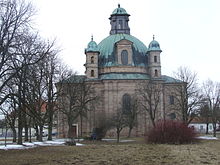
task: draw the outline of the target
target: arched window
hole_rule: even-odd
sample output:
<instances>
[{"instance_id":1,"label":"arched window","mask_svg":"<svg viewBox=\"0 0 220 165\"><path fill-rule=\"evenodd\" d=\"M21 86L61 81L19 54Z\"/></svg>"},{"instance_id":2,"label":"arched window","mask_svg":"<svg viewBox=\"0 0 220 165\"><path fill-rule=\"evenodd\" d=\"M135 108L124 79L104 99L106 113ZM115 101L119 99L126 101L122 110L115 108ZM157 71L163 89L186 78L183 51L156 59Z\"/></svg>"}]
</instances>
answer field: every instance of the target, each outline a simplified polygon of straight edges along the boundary
<instances>
[{"instance_id":1,"label":"arched window","mask_svg":"<svg viewBox=\"0 0 220 165\"><path fill-rule=\"evenodd\" d=\"M94 70L91 70L91 77L94 77Z\"/></svg>"},{"instance_id":2,"label":"arched window","mask_svg":"<svg viewBox=\"0 0 220 165\"><path fill-rule=\"evenodd\" d=\"M122 98L122 104L123 112L126 113L130 113L131 111L131 98L129 94L124 94Z\"/></svg>"},{"instance_id":3,"label":"arched window","mask_svg":"<svg viewBox=\"0 0 220 165\"><path fill-rule=\"evenodd\" d=\"M127 65L128 63L128 51L127 50L123 50L121 53L121 61L123 65Z\"/></svg>"},{"instance_id":4,"label":"arched window","mask_svg":"<svg viewBox=\"0 0 220 165\"><path fill-rule=\"evenodd\" d=\"M158 77L158 71L159 70L155 69L155 74L154 72L155 77Z\"/></svg>"},{"instance_id":5,"label":"arched window","mask_svg":"<svg viewBox=\"0 0 220 165\"><path fill-rule=\"evenodd\" d=\"M91 63L94 63L94 57L92 55L91 59Z\"/></svg>"},{"instance_id":6,"label":"arched window","mask_svg":"<svg viewBox=\"0 0 220 165\"><path fill-rule=\"evenodd\" d=\"M154 56L154 62L157 63L157 56Z\"/></svg>"}]
</instances>

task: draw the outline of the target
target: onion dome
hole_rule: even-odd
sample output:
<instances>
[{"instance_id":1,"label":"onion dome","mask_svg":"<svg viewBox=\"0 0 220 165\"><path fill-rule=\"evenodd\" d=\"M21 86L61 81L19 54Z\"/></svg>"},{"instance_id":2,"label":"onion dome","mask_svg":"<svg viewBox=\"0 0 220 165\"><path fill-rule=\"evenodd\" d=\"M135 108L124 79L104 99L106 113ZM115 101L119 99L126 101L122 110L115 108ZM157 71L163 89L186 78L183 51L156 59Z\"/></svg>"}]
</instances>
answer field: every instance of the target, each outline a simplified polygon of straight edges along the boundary
<instances>
[{"instance_id":1,"label":"onion dome","mask_svg":"<svg viewBox=\"0 0 220 165\"><path fill-rule=\"evenodd\" d=\"M98 46L96 42L94 40L93 42L93 37L92 35L91 40L88 44L86 49L84 50L87 52L98 52Z\"/></svg>"},{"instance_id":2,"label":"onion dome","mask_svg":"<svg viewBox=\"0 0 220 165\"><path fill-rule=\"evenodd\" d=\"M160 50L160 45L155 39L154 35L153 34L153 39L150 43L148 49L148 51L158 51L162 52L161 48Z\"/></svg>"}]
</instances>

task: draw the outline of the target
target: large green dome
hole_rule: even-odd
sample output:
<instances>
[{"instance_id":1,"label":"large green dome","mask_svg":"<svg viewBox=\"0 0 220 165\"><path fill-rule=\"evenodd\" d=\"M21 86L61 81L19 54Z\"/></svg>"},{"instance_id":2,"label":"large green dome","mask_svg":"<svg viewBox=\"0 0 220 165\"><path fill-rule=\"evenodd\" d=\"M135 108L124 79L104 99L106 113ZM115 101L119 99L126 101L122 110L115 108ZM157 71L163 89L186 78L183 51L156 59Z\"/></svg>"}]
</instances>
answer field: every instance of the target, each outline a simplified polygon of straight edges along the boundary
<instances>
[{"instance_id":1,"label":"large green dome","mask_svg":"<svg viewBox=\"0 0 220 165\"><path fill-rule=\"evenodd\" d=\"M146 54L148 49L147 48L145 45L145 44L135 37L127 34L116 34L108 36L104 39L98 44L98 48L100 53L99 58L99 64L101 67L108 66L115 66L117 65L116 60L115 53L116 55L115 48L115 44L121 40L125 39L126 40L133 42L132 51L133 64L131 65L138 66L145 66L147 65L147 61Z\"/></svg>"}]
</instances>

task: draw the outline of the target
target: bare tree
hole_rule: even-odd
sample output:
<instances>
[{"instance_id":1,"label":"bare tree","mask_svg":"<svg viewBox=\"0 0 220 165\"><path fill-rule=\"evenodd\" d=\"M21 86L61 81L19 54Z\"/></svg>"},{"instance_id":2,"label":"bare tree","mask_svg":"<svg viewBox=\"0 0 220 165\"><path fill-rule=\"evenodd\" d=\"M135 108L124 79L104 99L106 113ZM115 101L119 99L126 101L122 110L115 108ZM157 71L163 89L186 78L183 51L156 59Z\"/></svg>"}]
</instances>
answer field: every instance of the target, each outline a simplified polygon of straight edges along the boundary
<instances>
[{"instance_id":1,"label":"bare tree","mask_svg":"<svg viewBox=\"0 0 220 165\"><path fill-rule=\"evenodd\" d=\"M202 97L199 92L197 81L197 75L194 71L193 73L189 68L184 67L180 67L176 73L175 74L175 78L179 80L183 83L183 85L179 85L175 87L174 92L174 96L176 100L176 109L181 110L182 114L182 121L188 125L198 113L201 102Z\"/></svg>"},{"instance_id":2,"label":"bare tree","mask_svg":"<svg viewBox=\"0 0 220 165\"><path fill-rule=\"evenodd\" d=\"M16 105L17 106L15 101L14 98L8 98L2 105L0 108L0 110L4 116L5 117L5 121L7 121L7 123L10 129L12 130L13 134L13 142L16 142L17 136L16 125L17 113L17 109Z\"/></svg>"},{"instance_id":3,"label":"bare tree","mask_svg":"<svg viewBox=\"0 0 220 165\"><path fill-rule=\"evenodd\" d=\"M86 83L86 81L84 80L79 82L78 97L78 106L76 108L79 114L80 120L80 130L81 136L82 138L83 124L83 118L87 118L87 115L88 111L93 111L95 107L95 105L93 104L98 104L98 96L97 96L93 87L91 83ZM97 103L94 103L95 101Z\"/></svg>"},{"instance_id":4,"label":"bare tree","mask_svg":"<svg viewBox=\"0 0 220 165\"><path fill-rule=\"evenodd\" d=\"M211 115L212 122L213 128L213 136L216 137L216 125L217 123L220 119L220 83L214 82L210 80L207 80L207 81L203 83L203 87L204 99L206 99L209 106L208 105Z\"/></svg>"},{"instance_id":5,"label":"bare tree","mask_svg":"<svg viewBox=\"0 0 220 165\"><path fill-rule=\"evenodd\" d=\"M137 94L140 95L140 103L143 109L144 110L148 113L151 120L153 126L155 127L155 122L156 116L158 109L159 104L160 102L160 98L162 90L161 84L160 84L157 82L150 80L146 82L144 82L138 85L138 87Z\"/></svg>"},{"instance_id":6,"label":"bare tree","mask_svg":"<svg viewBox=\"0 0 220 165\"><path fill-rule=\"evenodd\" d=\"M125 114L122 108L118 108L116 113L114 114L113 115L111 120L112 122L112 127L115 128L116 128L117 138L117 142L119 143L120 138L120 134L123 129L124 128L128 126L128 115Z\"/></svg>"},{"instance_id":7,"label":"bare tree","mask_svg":"<svg viewBox=\"0 0 220 165\"><path fill-rule=\"evenodd\" d=\"M68 136L69 138L73 138L72 131L71 132L74 123L78 117L81 119L81 133L82 131L82 117L86 117L87 112L89 109L90 102L91 103L97 99L97 98L96 94L95 94L91 84L87 83L85 80L85 76L81 76L73 74L72 75L63 81L58 83L58 88L62 88L61 93L59 100L60 105L59 109L62 113L66 115L69 128L68 132Z\"/></svg>"},{"instance_id":8,"label":"bare tree","mask_svg":"<svg viewBox=\"0 0 220 165\"><path fill-rule=\"evenodd\" d=\"M210 133L209 132L209 125L211 117L211 113L209 105L207 102L207 100L205 101L204 99L204 102L201 106L199 113L200 120L204 121L206 124L206 134Z\"/></svg>"},{"instance_id":9,"label":"bare tree","mask_svg":"<svg viewBox=\"0 0 220 165\"><path fill-rule=\"evenodd\" d=\"M59 50L55 49L51 53L47 58L45 63L46 63L45 71L46 73L45 80L46 78L46 86L47 104L46 109L48 116L48 140L52 140L52 130L53 126L54 114L57 109L57 100L58 92L60 92L56 90L55 83L60 80L59 79L60 75L62 76L62 72L60 72L59 67L59 65L62 65L58 60L57 54Z\"/></svg>"},{"instance_id":10,"label":"bare tree","mask_svg":"<svg viewBox=\"0 0 220 165\"><path fill-rule=\"evenodd\" d=\"M131 135L131 132L133 128L137 126L137 116L140 111L139 102L138 98L136 96L132 96L130 102L130 106L129 110L126 110L127 120L129 121L127 121L129 129L128 137L132 136Z\"/></svg>"},{"instance_id":11,"label":"bare tree","mask_svg":"<svg viewBox=\"0 0 220 165\"><path fill-rule=\"evenodd\" d=\"M30 26L31 17L32 17L35 12L31 4L31 3L26 4L24 1L10 0L1 0L0 3L0 83L0 106L10 95L10 93L5 92L5 89L9 81L14 78L15 74L19 71L18 69L14 69L14 64L13 66L12 62L16 57L15 58L16 51L16 47L18 47L21 45L17 41L26 31Z\"/></svg>"}]
</instances>

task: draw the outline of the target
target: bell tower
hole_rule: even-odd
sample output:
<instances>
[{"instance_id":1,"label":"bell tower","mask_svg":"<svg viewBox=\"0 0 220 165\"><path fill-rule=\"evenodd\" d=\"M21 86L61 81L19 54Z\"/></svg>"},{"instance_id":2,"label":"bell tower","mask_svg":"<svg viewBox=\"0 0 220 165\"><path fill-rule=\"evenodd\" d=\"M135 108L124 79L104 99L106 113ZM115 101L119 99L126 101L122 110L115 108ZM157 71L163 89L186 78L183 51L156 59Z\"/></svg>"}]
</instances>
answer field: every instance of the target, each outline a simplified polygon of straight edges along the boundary
<instances>
[{"instance_id":1,"label":"bell tower","mask_svg":"<svg viewBox=\"0 0 220 165\"><path fill-rule=\"evenodd\" d=\"M95 41L93 41L93 37L92 35L91 40L88 44L87 48L85 49L86 59L86 65L85 63L86 71L86 77L89 79L97 79L98 77L98 58L99 54L98 47Z\"/></svg>"},{"instance_id":2,"label":"bell tower","mask_svg":"<svg viewBox=\"0 0 220 165\"><path fill-rule=\"evenodd\" d=\"M149 47L147 52L148 56L148 60L149 74L151 77L152 78L160 78L161 76L161 65L160 54L162 51L159 44L155 39L154 34L153 36L153 40L150 42Z\"/></svg>"}]
</instances>

